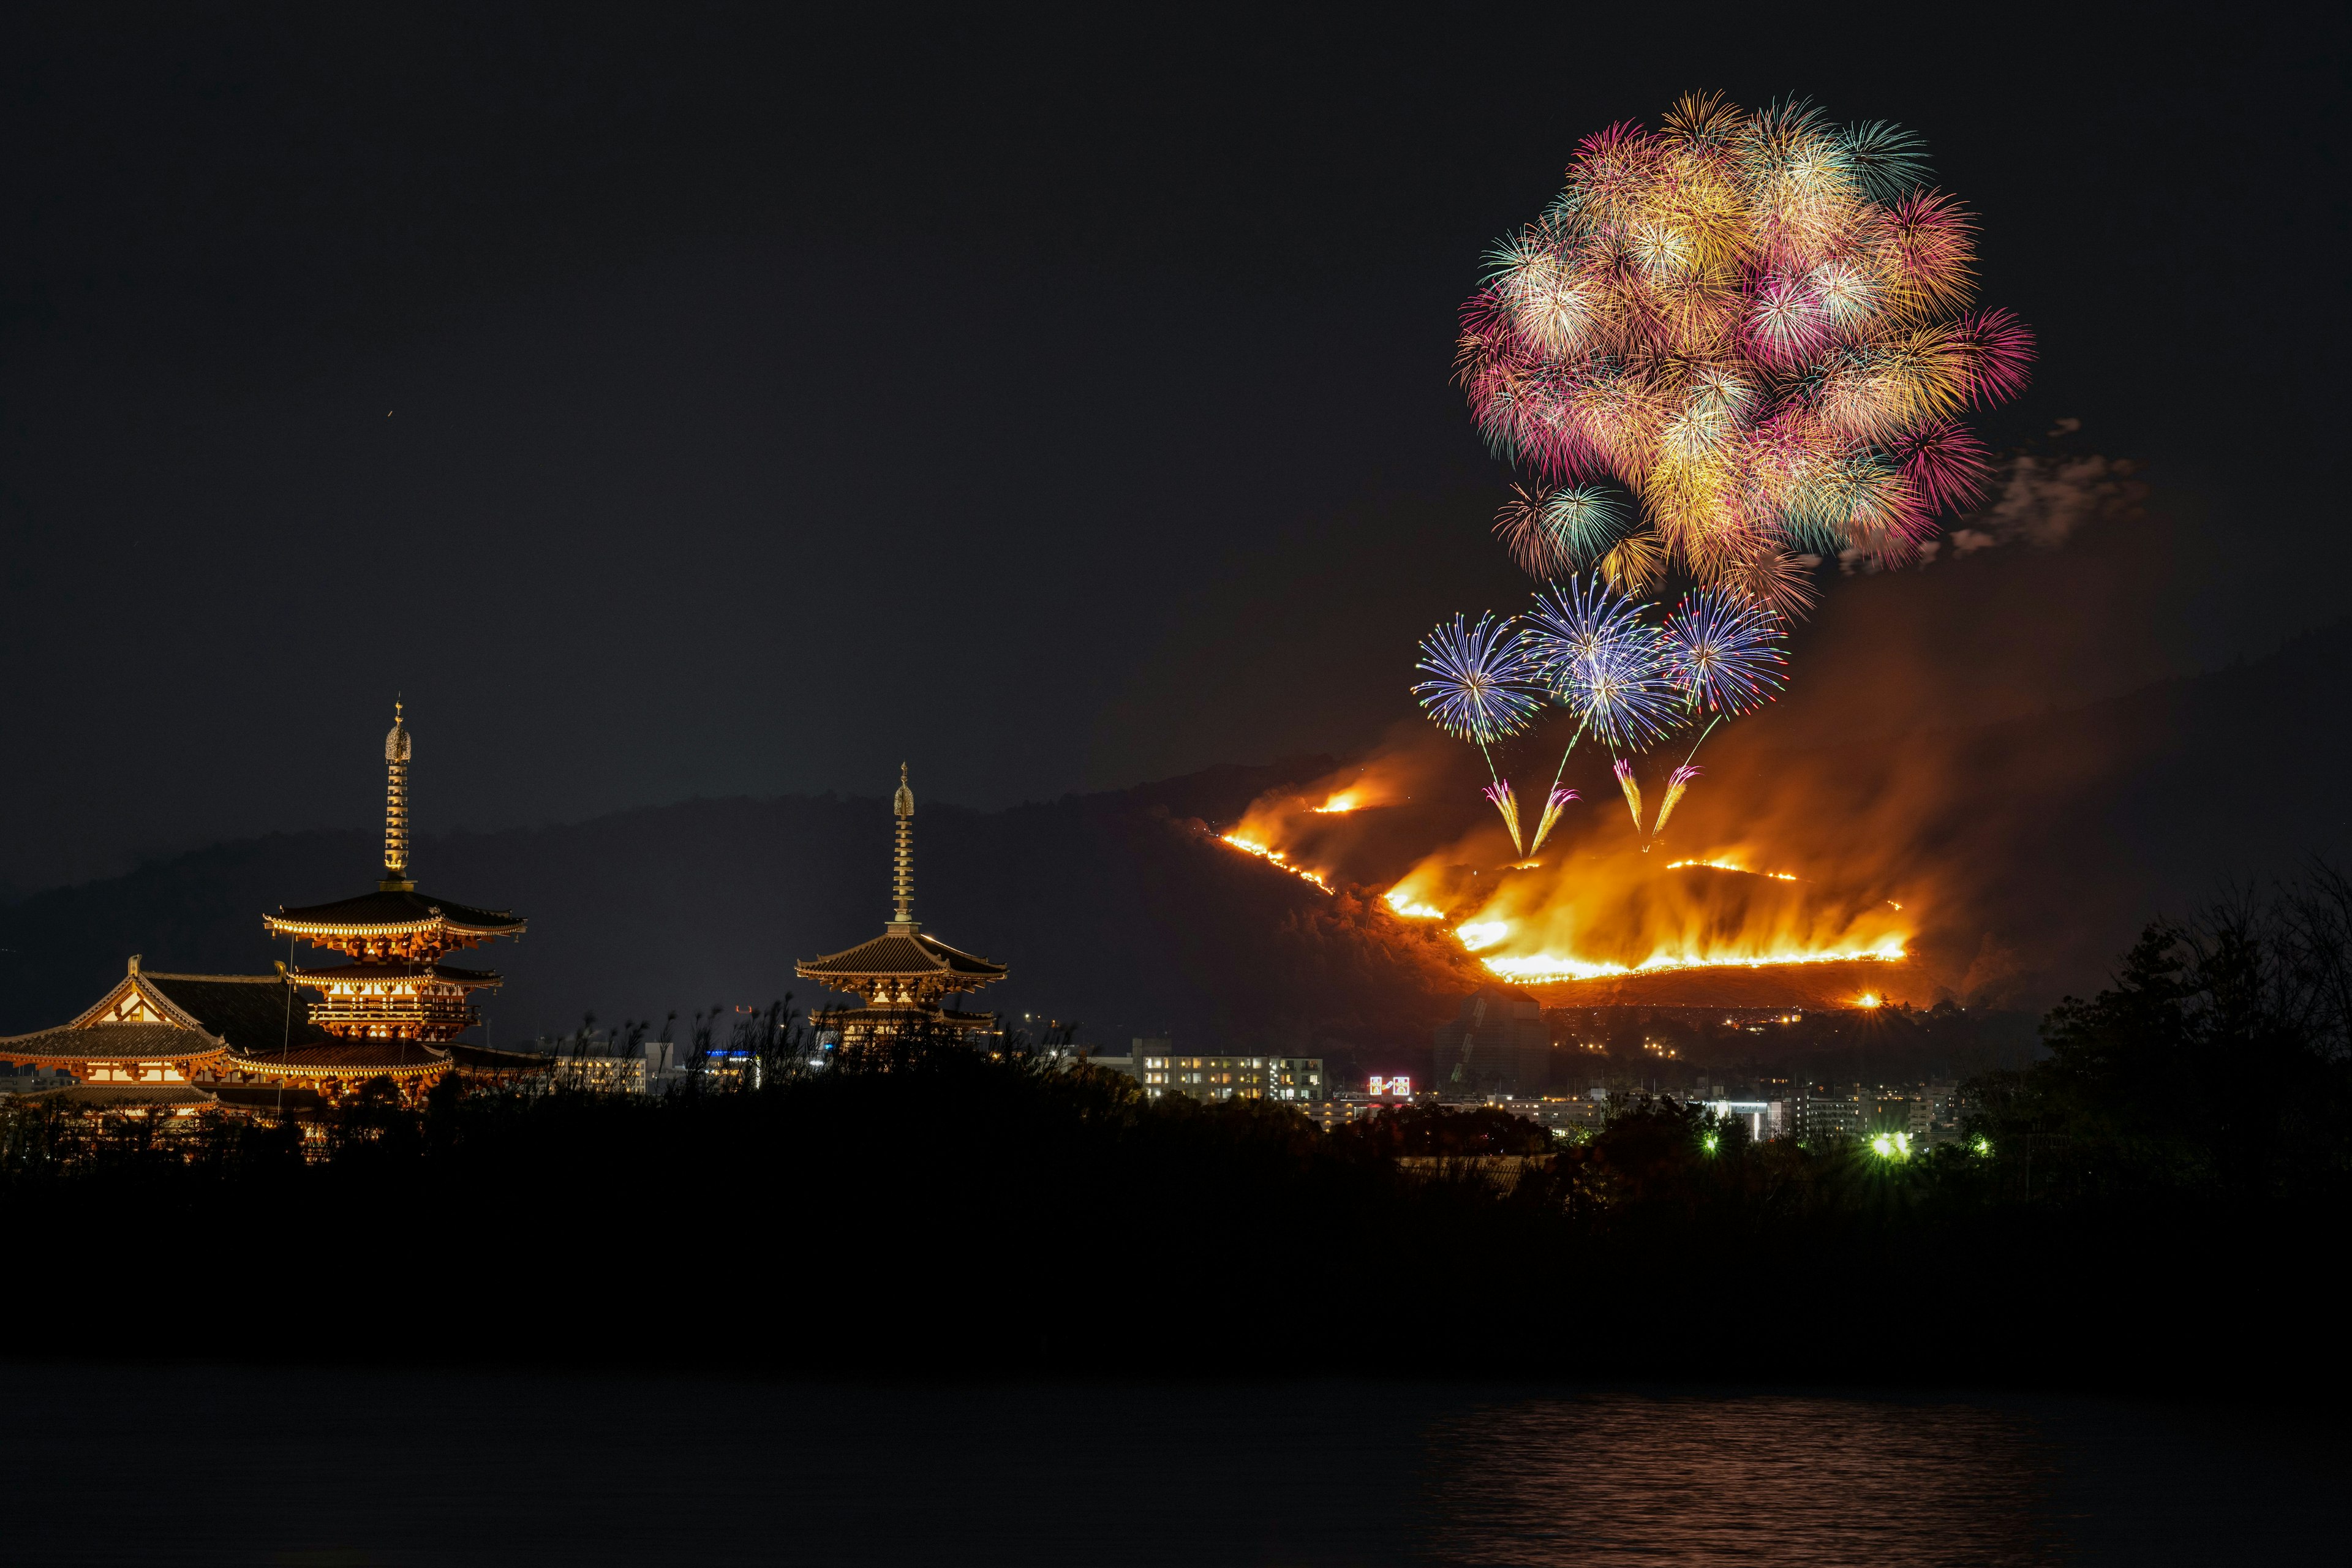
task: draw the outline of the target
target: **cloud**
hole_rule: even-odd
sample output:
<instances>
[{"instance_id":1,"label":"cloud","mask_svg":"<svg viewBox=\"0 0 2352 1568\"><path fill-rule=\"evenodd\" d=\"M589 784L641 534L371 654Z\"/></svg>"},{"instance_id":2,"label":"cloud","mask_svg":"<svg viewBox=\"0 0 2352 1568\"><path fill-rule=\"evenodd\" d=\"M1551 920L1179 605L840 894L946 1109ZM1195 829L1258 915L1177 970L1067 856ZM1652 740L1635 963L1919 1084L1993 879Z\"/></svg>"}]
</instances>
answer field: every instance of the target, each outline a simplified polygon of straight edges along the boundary
<instances>
[{"instance_id":1,"label":"cloud","mask_svg":"<svg viewBox=\"0 0 2352 1568\"><path fill-rule=\"evenodd\" d=\"M2058 457L2021 454L2010 459L2000 471L1998 497L1989 508L1969 517L1949 535L1956 556L1997 545L2021 542L2042 550L2061 546L2086 522L2138 515L2148 487L2133 477L2137 468L2129 459L2111 459L2102 456Z\"/></svg>"}]
</instances>

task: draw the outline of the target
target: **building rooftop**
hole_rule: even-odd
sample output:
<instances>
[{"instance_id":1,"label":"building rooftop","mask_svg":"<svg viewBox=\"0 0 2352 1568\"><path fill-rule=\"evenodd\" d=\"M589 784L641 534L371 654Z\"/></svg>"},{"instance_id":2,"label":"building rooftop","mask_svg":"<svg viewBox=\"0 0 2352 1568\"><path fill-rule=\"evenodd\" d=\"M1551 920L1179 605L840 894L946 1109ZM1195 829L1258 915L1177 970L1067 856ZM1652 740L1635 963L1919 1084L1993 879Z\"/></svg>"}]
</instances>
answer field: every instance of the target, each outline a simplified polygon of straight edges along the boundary
<instances>
[{"instance_id":1,"label":"building rooftop","mask_svg":"<svg viewBox=\"0 0 2352 1568\"><path fill-rule=\"evenodd\" d=\"M201 1030L164 1022L102 1022L82 1026L68 1025L18 1037L0 1038L0 1060L47 1062L103 1062L126 1063L198 1059L225 1053L226 1042Z\"/></svg>"},{"instance_id":2,"label":"building rooftop","mask_svg":"<svg viewBox=\"0 0 2352 1568\"><path fill-rule=\"evenodd\" d=\"M413 1038L330 1038L287 1051L269 1050L233 1055L226 1065L241 1071L271 1076L349 1078L381 1075L396 1077L446 1070L453 1063L448 1051Z\"/></svg>"},{"instance_id":3,"label":"building rooftop","mask_svg":"<svg viewBox=\"0 0 2352 1568\"><path fill-rule=\"evenodd\" d=\"M889 931L845 952L800 962L795 970L802 977L824 979L878 976L967 976L979 981L1003 978L1008 967L961 951L918 931L906 932Z\"/></svg>"},{"instance_id":4,"label":"building rooftop","mask_svg":"<svg viewBox=\"0 0 2352 1568\"><path fill-rule=\"evenodd\" d=\"M521 933L527 922L508 910L485 910L408 889L379 889L374 891L322 905L282 908L277 916L265 916L266 926L278 934L307 935L313 931L391 934L441 927L482 937Z\"/></svg>"}]
</instances>

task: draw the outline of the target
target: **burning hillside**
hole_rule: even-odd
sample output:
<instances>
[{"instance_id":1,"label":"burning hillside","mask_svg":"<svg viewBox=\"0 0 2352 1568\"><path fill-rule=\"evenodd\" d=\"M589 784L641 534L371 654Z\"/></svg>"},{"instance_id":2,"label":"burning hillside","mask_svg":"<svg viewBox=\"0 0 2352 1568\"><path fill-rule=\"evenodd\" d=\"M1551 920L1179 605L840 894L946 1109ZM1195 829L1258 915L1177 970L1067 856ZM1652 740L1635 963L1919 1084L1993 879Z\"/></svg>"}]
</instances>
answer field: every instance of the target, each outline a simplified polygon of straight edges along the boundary
<instances>
[{"instance_id":1,"label":"burning hillside","mask_svg":"<svg viewBox=\"0 0 2352 1568\"><path fill-rule=\"evenodd\" d=\"M1306 790L1262 796L1223 839L1237 849L1263 857L1324 889L1369 888L1398 921L1446 929L1487 972L1509 983L1569 995L1605 985L1612 1001L1710 1004L1790 992L1816 1006L1830 999L1849 1006L1933 989L1908 960L1915 922L1898 901L1867 882L1779 868L1753 846L1722 846L1671 860L1612 830L1614 818L1582 818L1580 832L1562 833L1540 858L1518 859L1491 826L1447 820L1458 815L1434 804L1453 792L1423 790L1416 753L1406 752L1332 776Z\"/></svg>"}]
</instances>

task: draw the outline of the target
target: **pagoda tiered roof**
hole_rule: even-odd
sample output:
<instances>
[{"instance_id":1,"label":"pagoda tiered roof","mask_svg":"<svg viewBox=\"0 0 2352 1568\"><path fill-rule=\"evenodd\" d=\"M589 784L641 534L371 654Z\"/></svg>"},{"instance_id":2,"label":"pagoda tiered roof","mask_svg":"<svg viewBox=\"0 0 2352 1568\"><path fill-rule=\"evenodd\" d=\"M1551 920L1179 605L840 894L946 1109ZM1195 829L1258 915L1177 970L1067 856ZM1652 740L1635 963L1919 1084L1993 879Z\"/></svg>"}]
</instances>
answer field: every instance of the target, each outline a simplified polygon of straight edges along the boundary
<instances>
[{"instance_id":1,"label":"pagoda tiered roof","mask_svg":"<svg viewBox=\"0 0 2352 1568\"><path fill-rule=\"evenodd\" d=\"M953 1012L940 1005L945 997L987 985L1008 976L1008 967L926 935L914 917L913 795L904 765L892 805L896 838L892 871L893 917L880 935L846 950L796 963L797 975L860 997L865 1005L816 1009L810 1019L820 1030L838 1030L844 1042L937 1027L972 1034L994 1029L994 1015Z\"/></svg>"},{"instance_id":2,"label":"pagoda tiered roof","mask_svg":"<svg viewBox=\"0 0 2352 1568\"><path fill-rule=\"evenodd\" d=\"M397 1079L436 1074L448 1070L454 1063L448 1051L431 1043L403 1037L346 1037L328 1039L285 1051L232 1055L224 1065L232 1069L262 1079L352 1081L381 1076Z\"/></svg>"},{"instance_id":3,"label":"pagoda tiered roof","mask_svg":"<svg viewBox=\"0 0 2352 1568\"><path fill-rule=\"evenodd\" d=\"M520 934L528 923L511 911L482 909L404 889L381 888L374 891L324 904L280 909L276 916L265 916L265 926L277 935L298 937L328 946L338 941L363 940L407 946L415 944L403 940L445 932L451 942L426 945L467 945L498 936Z\"/></svg>"},{"instance_id":4,"label":"pagoda tiered roof","mask_svg":"<svg viewBox=\"0 0 2352 1568\"><path fill-rule=\"evenodd\" d=\"M859 980L887 978L960 980L981 984L1005 977L1008 967L953 947L919 931L890 931L846 951L798 963L795 970L802 977L826 980ZM842 989L858 990L864 987L853 985Z\"/></svg>"},{"instance_id":5,"label":"pagoda tiered roof","mask_svg":"<svg viewBox=\"0 0 2352 1568\"><path fill-rule=\"evenodd\" d=\"M428 961L364 960L340 965L297 969L292 973L304 984L386 982L399 980L430 980L453 988L466 989L499 985L502 977L496 973Z\"/></svg>"}]
</instances>

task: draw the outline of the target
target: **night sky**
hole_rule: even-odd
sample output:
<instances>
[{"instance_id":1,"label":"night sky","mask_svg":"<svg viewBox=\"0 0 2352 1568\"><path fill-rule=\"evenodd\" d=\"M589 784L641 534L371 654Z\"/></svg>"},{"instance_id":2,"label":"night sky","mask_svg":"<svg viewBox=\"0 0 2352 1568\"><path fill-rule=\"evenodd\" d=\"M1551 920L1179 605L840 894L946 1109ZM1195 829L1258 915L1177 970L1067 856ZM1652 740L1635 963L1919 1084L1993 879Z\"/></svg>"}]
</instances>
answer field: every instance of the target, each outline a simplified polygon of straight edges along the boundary
<instances>
[{"instance_id":1,"label":"night sky","mask_svg":"<svg viewBox=\"0 0 2352 1568\"><path fill-rule=\"evenodd\" d=\"M1454 315L1489 241L1543 205L1581 134L1705 88L1752 103L1790 92L1923 132L1941 182L1983 216L1982 296L2032 322L2042 346L2034 388L1981 428L2003 447L2077 418L2076 447L2147 463L2148 511L2042 553L2019 544L1886 580L1837 582L1799 650L1798 685L1874 724L1937 721L2076 701L2252 653L2344 613L2345 41L2341 12L1983 10L1658 12L1659 21L1598 25L1575 7L1460 10L1402 26L1338 9L1297 24L1183 8L1076 12L1055 23L890 11L803 26L800 7L480 7L13 13L0 37L0 517L5 517L0 885L24 892L233 836L378 820L382 735L399 691L415 728L420 826L500 828L705 795L886 791L905 757L925 795L984 807L1286 753L1363 748L1406 718L1412 641L1442 613L1517 604L1526 585L1485 531L1507 483L1448 382Z\"/></svg>"}]
</instances>

